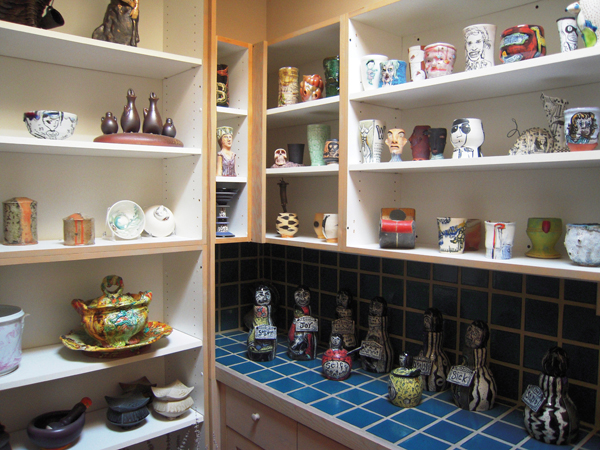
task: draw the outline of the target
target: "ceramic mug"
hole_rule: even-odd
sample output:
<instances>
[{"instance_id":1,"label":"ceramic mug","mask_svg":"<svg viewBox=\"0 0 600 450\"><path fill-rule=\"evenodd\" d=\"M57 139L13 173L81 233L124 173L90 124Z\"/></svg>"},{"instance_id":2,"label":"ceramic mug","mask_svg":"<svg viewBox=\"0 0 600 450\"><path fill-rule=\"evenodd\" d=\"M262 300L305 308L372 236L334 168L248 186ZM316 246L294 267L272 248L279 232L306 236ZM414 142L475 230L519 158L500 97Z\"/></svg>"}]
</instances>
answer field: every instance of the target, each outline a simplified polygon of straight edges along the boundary
<instances>
[{"instance_id":1,"label":"ceramic mug","mask_svg":"<svg viewBox=\"0 0 600 450\"><path fill-rule=\"evenodd\" d=\"M453 159L468 158L474 158L481 157L481 146L485 139L485 135L481 120L476 118L463 118L454 120L451 130L451 142L454 148L453 153Z\"/></svg>"},{"instance_id":2,"label":"ceramic mug","mask_svg":"<svg viewBox=\"0 0 600 450\"><path fill-rule=\"evenodd\" d=\"M453 71L454 65L456 58L456 49L453 45L446 43L434 43L425 47L425 67L427 78L434 78L451 74Z\"/></svg>"},{"instance_id":3,"label":"ceramic mug","mask_svg":"<svg viewBox=\"0 0 600 450\"><path fill-rule=\"evenodd\" d=\"M375 119L369 119L359 121L359 146L362 158L362 163L379 163L381 160L381 154L385 144L386 134L386 125L383 121Z\"/></svg>"},{"instance_id":4,"label":"ceramic mug","mask_svg":"<svg viewBox=\"0 0 600 450\"><path fill-rule=\"evenodd\" d=\"M322 227L323 219L325 214L323 213L316 213L314 219L313 226L316 234L319 239L325 239L325 235L323 233L323 225Z\"/></svg>"},{"instance_id":5,"label":"ceramic mug","mask_svg":"<svg viewBox=\"0 0 600 450\"><path fill-rule=\"evenodd\" d=\"M380 63L381 76L380 77L379 87L385 87L402 84L406 83L406 71L407 65L405 61L399 60L393 60L391 59L386 62Z\"/></svg>"},{"instance_id":6,"label":"ceramic mug","mask_svg":"<svg viewBox=\"0 0 600 450\"><path fill-rule=\"evenodd\" d=\"M414 128L412 133L408 140L410 143L413 161L426 160L430 160L431 150L429 143L428 132L431 128L429 125L419 125Z\"/></svg>"},{"instance_id":7,"label":"ceramic mug","mask_svg":"<svg viewBox=\"0 0 600 450\"><path fill-rule=\"evenodd\" d=\"M536 25L529 25L525 24L515 26L504 30L501 35L500 45L500 59L505 63L509 63L542 56L546 55L546 45L543 27Z\"/></svg>"},{"instance_id":8,"label":"ceramic mug","mask_svg":"<svg viewBox=\"0 0 600 450\"><path fill-rule=\"evenodd\" d=\"M333 214L325 213L323 217L322 226L322 232L327 242L332 243L338 243L338 214Z\"/></svg>"},{"instance_id":9,"label":"ceramic mug","mask_svg":"<svg viewBox=\"0 0 600 450\"><path fill-rule=\"evenodd\" d=\"M571 260L577 265L590 266L600 266L600 224L596 223L590 223L586 224L566 224L566 234L564 244Z\"/></svg>"},{"instance_id":10,"label":"ceramic mug","mask_svg":"<svg viewBox=\"0 0 600 450\"><path fill-rule=\"evenodd\" d=\"M558 29L561 48L561 52L567 52L579 49L578 48L578 39L579 35L575 17L563 17L556 20Z\"/></svg>"},{"instance_id":11,"label":"ceramic mug","mask_svg":"<svg viewBox=\"0 0 600 450\"><path fill-rule=\"evenodd\" d=\"M405 130L400 128L392 128L387 131L387 138L385 142L389 149L391 154L390 162L401 162L402 160L401 156L403 147L409 141L405 136Z\"/></svg>"},{"instance_id":12,"label":"ceramic mug","mask_svg":"<svg viewBox=\"0 0 600 450\"><path fill-rule=\"evenodd\" d=\"M486 237L485 235L486 256L487 258L496 259L501 259L505 260L511 258L516 226L516 222L497 222L485 221Z\"/></svg>"},{"instance_id":13,"label":"ceramic mug","mask_svg":"<svg viewBox=\"0 0 600 450\"><path fill-rule=\"evenodd\" d=\"M439 250L443 253L463 253L465 246L465 232L467 219L465 218L437 217L438 228Z\"/></svg>"},{"instance_id":14,"label":"ceramic mug","mask_svg":"<svg viewBox=\"0 0 600 450\"><path fill-rule=\"evenodd\" d=\"M444 159L443 153L445 148L447 137L447 128L430 128L423 133L428 137L428 139L431 152L430 160Z\"/></svg>"},{"instance_id":15,"label":"ceramic mug","mask_svg":"<svg viewBox=\"0 0 600 450\"><path fill-rule=\"evenodd\" d=\"M596 107L581 107L579 108L572 108L565 110L565 125L566 141L568 146L571 151L575 151L592 150L596 149L598 142L598 119L600 116L600 108Z\"/></svg>"},{"instance_id":16,"label":"ceramic mug","mask_svg":"<svg viewBox=\"0 0 600 450\"><path fill-rule=\"evenodd\" d=\"M326 97L330 97L339 95L339 55L335 56L326 58L323 61L324 74L325 78L325 89Z\"/></svg>"},{"instance_id":17,"label":"ceramic mug","mask_svg":"<svg viewBox=\"0 0 600 450\"><path fill-rule=\"evenodd\" d=\"M292 67L283 67L279 69L279 85L278 106L285 106L298 103L299 92L298 75L298 68Z\"/></svg>"},{"instance_id":18,"label":"ceramic mug","mask_svg":"<svg viewBox=\"0 0 600 450\"><path fill-rule=\"evenodd\" d=\"M378 89L381 76L381 63L388 62L388 57L384 55L370 54L362 57L360 61L361 79L364 90Z\"/></svg>"},{"instance_id":19,"label":"ceramic mug","mask_svg":"<svg viewBox=\"0 0 600 450\"><path fill-rule=\"evenodd\" d=\"M466 56L465 71L476 70L494 66L494 58L496 25L490 24L476 24L464 28L463 31L465 42L465 54Z\"/></svg>"},{"instance_id":20,"label":"ceramic mug","mask_svg":"<svg viewBox=\"0 0 600 450\"><path fill-rule=\"evenodd\" d=\"M408 51L411 77L411 81L423 80L427 78L424 61L425 57L424 47L419 45L409 47Z\"/></svg>"},{"instance_id":21,"label":"ceramic mug","mask_svg":"<svg viewBox=\"0 0 600 450\"><path fill-rule=\"evenodd\" d=\"M532 243L532 248L524 254L529 257L549 259L560 258L561 256L559 252L555 250L555 246L562 234L562 220L559 218L529 218L528 220L526 232Z\"/></svg>"}]
</instances>

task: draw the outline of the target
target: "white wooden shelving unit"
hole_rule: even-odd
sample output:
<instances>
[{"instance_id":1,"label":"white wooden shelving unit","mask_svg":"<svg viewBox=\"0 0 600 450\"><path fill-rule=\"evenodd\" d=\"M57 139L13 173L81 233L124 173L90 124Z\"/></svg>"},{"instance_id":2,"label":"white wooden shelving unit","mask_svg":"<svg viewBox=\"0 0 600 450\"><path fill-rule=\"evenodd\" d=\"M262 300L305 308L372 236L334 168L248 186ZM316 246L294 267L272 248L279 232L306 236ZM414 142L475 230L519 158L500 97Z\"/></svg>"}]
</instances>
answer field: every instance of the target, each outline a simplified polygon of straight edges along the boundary
<instances>
[{"instance_id":1,"label":"white wooden shelving unit","mask_svg":"<svg viewBox=\"0 0 600 450\"><path fill-rule=\"evenodd\" d=\"M0 420L11 434L12 449L18 450L34 448L23 430L32 417L51 410L68 409L86 395L94 400L82 435L74 449L117 449L181 430L203 421L204 409L203 345L204 337L206 221L202 143L202 97L203 0L151 1L142 4L139 48L92 40L86 36L101 23L106 3L64 0L54 3L66 19L65 27L49 31L0 21L0 94L4 102L0 111L0 200L23 195L37 200L39 244L27 246L0 246L0 303L18 305L27 313L23 338L23 360L17 370L0 378ZM60 343L59 336L79 327L79 316L69 303L73 298L91 299L101 295L100 283L104 275L121 275L127 292L153 291L149 320L166 322L174 331L138 355L127 358L98 359L67 349ZM194 388L194 409L179 420L169 421L151 415L142 426L128 432L107 425L104 395L118 395L118 382L129 382L143 376L160 385L179 379ZM93 139L100 134L100 119L108 110L120 117L129 87L137 93L137 109L141 113L151 92L157 93L162 118L172 117L184 147L144 146L94 143ZM173 210L177 223L175 235L165 238L144 237L132 241L104 239L106 208L123 199L133 200L144 208L161 203ZM22 120L24 111L50 108L77 113L79 120L73 136L65 141L46 141L30 137ZM79 211L95 218L96 244L89 246L66 247L62 242L62 218Z\"/></svg>"}]
</instances>

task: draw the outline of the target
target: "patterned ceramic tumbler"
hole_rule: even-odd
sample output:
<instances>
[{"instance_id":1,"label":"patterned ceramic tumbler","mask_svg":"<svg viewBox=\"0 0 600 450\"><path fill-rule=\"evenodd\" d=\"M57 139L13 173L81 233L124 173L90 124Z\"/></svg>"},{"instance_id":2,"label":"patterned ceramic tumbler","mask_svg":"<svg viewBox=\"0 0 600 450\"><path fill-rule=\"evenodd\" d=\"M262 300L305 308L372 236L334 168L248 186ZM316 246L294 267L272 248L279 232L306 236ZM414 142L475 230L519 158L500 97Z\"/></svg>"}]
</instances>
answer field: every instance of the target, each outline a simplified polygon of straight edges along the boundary
<instances>
[{"instance_id":1,"label":"patterned ceramic tumbler","mask_svg":"<svg viewBox=\"0 0 600 450\"><path fill-rule=\"evenodd\" d=\"M37 230L37 201L24 197L15 197L3 202L4 243L8 245L26 245L38 243Z\"/></svg>"},{"instance_id":2,"label":"patterned ceramic tumbler","mask_svg":"<svg viewBox=\"0 0 600 450\"><path fill-rule=\"evenodd\" d=\"M293 67L283 67L279 69L279 87L278 106L285 106L298 103L299 95L298 68Z\"/></svg>"},{"instance_id":3,"label":"patterned ceramic tumbler","mask_svg":"<svg viewBox=\"0 0 600 450\"><path fill-rule=\"evenodd\" d=\"M311 166L322 166L326 164L323 158L323 151L326 142L330 139L331 131L331 127L326 124L309 124L307 127L307 135L310 159L311 161Z\"/></svg>"}]
</instances>

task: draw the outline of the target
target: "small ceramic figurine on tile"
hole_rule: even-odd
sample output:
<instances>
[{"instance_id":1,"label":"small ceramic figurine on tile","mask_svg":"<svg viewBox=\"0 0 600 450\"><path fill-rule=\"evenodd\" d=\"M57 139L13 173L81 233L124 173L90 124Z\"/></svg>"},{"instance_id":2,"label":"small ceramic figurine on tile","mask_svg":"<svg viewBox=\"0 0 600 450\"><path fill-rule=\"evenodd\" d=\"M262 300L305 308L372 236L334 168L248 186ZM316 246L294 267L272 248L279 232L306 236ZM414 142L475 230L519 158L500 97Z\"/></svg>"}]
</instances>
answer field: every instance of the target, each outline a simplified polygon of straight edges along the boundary
<instances>
[{"instance_id":1,"label":"small ceramic figurine on tile","mask_svg":"<svg viewBox=\"0 0 600 450\"><path fill-rule=\"evenodd\" d=\"M262 284L256 287L255 293L252 326L247 341L247 355L249 360L256 361L270 361L274 359L276 355L277 341L277 328L274 323L272 316L272 304L273 296L271 290L268 286Z\"/></svg>"},{"instance_id":2,"label":"small ceramic figurine on tile","mask_svg":"<svg viewBox=\"0 0 600 450\"><path fill-rule=\"evenodd\" d=\"M322 358L322 370L326 378L336 381L342 381L350 377L352 366L352 358L343 347L343 338L341 334L333 333L330 338L330 347L324 354Z\"/></svg>"},{"instance_id":3,"label":"small ceramic figurine on tile","mask_svg":"<svg viewBox=\"0 0 600 450\"><path fill-rule=\"evenodd\" d=\"M354 350L357 344L356 335L356 326L353 317L353 312L350 307L353 297L352 293L346 289L342 289L337 293L336 300L336 315L337 319L332 322L332 334L339 333L343 339L343 348L348 351Z\"/></svg>"},{"instance_id":4,"label":"small ceramic figurine on tile","mask_svg":"<svg viewBox=\"0 0 600 450\"><path fill-rule=\"evenodd\" d=\"M426 391L440 392L446 390L450 387L447 378L450 368L450 361L443 349L443 317L441 312L435 308L428 308L424 313L424 322L423 347L418 356L413 362L413 366L420 369L424 387Z\"/></svg>"},{"instance_id":5,"label":"small ceramic figurine on tile","mask_svg":"<svg viewBox=\"0 0 600 450\"><path fill-rule=\"evenodd\" d=\"M294 319L288 334L288 349L287 353L290 358L294 360L311 360L315 359L317 350L316 333L318 330L318 320L311 316L311 306L310 308L311 294L310 289L306 286L300 284L294 293L295 308L294 311Z\"/></svg>"},{"instance_id":6,"label":"small ceramic figurine on tile","mask_svg":"<svg viewBox=\"0 0 600 450\"><path fill-rule=\"evenodd\" d=\"M403 148L409 140L405 136L405 130L398 128L393 128L388 130L387 134L387 138L385 142L389 149L391 154L391 158L390 162L401 162L402 160L401 156Z\"/></svg>"},{"instance_id":7,"label":"small ceramic figurine on tile","mask_svg":"<svg viewBox=\"0 0 600 450\"><path fill-rule=\"evenodd\" d=\"M414 367L412 358L406 351L400 358L400 367L395 369L390 373L390 377L388 381L388 392L390 401L396 406L407 408L418 406L421 401L424 383L423 383L420 369Z\"/></svg>"},{"instance_id":8,"label":"small ceramic figurine on tile","mask_svg":"<svg viewBox=\"0 0 600 450\"><path fill-rule=\"evenodd\" d=\"M476 320L467 328L463 353L463 360L462 365L452 367L448 376L448 380L452 385L452 391L456 405L463 409L473 411L485 411L493 408L497 391L496 383L491 371L487 366L487 344L489 337L489 329L485 321Z\"/></svg>"},{"instance_id":9,"label":"small ceramic figurine on tile","mask_svg":"<svg viewBox=\"0 0 600 450\"><path fill-rule=\"evenodd\" d=\"M393 361L393 353L388 332L387 301L382 297L374 297L369 304L368 331L366 336L362 343L360 352L363 369L370 372L381 373L390 373Z\"/></svg>"},{"instance_id":10,"label":"small ceramic figurine on tile","mask_svg":"<svg viewBox=\"0 0 600 450\"><path fill-rule=\"evenodd\" d=\"M542 361L542 372L539 378L539 386L529 385L522 398L525 404L524 417L524 422L527 432L536 440L555 445L565 445L574 442L577 438L579 430L579 417L577 408L569 396L568 391L568 380L566 376L569 360L567 353L561 347L553 347L547 352Z\"/></svg>"},{"instance_id":11,"label":"small ceramic figurine on tile","mask_svg":"<svg viewBox=\"0 0 600 450\"><path fill-rule=\"evenodd\" d=\"M221 150L217 154L217 176L236 177L236 154L231 150L233 142L233 127L222 126L217 128L217 139Z\"/></svg>"}]
</instances>

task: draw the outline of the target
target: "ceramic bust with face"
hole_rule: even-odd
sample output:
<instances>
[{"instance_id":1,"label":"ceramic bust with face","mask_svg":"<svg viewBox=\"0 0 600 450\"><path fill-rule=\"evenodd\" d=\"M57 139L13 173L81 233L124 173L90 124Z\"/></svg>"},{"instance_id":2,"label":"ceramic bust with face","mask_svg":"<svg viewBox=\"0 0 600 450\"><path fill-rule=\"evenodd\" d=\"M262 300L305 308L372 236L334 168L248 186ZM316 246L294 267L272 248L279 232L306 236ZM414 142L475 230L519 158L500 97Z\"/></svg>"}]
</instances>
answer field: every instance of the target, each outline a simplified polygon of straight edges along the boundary
<instances>
[{"instance_id":1,"label":"ceramic bust with face","mask_svg":"<svg viewBox=\"0 0 600 450\"><path fill-rule=\"evenodd\" d=\"M389 149L391 154L391 158L390 162L397 162L402 161L401 156L403 147L409 141L405 136L405 130L398 128L393 128L388 130L387 137L385 142Z\"/></svg>"},{"instance_id":2,"label":"ceramic bust with face","mask_svg":"<svg viewBox=\"0 0 600 450\"><path fill-rule=\"evenodd\" d=\"M431 160L440 159L444 159L443 153L445 148L447 137L447 128L431 128L424 133L428 138L431 151Z\"/></svg>"},{"instance_id":3,"label":"ceramic bust with face","mask_svg":"<svg viewBox=\"0 0 600 450\"><path fill-rule=\"evenodd\" d=\"M480 148L484 141L485 137L481 120L474 118L462 118L454 120L451 132L451 142L454 148L453 159L466 158L476 158L482 156Z\"/></svg>"},{"instance_id":4,"label":"ceramic bust with face","mask_svg":"<svg viewBox=\"0 0 600 450\"><path fill-rule=\"evenodd\" d=\"M430 129L430 125L421 125L415 127L412 134L408 140L409 140L411 146L413 161L422 160L430 160L430 151L429 140L425 133L426 131Z\"/></svg>"}]
</instances>

